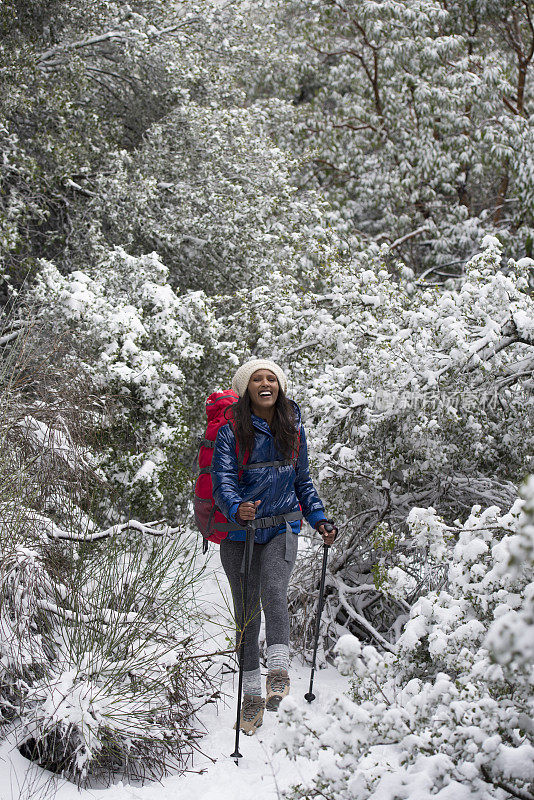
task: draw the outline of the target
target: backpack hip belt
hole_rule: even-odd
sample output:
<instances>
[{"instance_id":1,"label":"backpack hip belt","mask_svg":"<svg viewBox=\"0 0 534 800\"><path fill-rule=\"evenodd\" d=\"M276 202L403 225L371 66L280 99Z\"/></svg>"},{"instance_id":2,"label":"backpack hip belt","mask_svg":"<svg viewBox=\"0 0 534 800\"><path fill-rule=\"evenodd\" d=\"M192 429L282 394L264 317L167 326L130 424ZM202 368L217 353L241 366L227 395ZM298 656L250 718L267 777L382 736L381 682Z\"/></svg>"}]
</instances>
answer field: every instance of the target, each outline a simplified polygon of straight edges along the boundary
<instances>
[{"instance_id":1,"label":"backpack hip belt","mask_svg":"<svg viewBox=\"0 0 534 800\"><path fill-rule=\"evenodd\" d=\"M287 562L292 562L292 558L291 537L296 535L292 529L289 523L295 520L302 520L303 516L301 511L288 512L273 516L267 517L259 517L248 522L248 525L252 526L255 530L265 528L273 527L285 522L285 553L284 557ZM245 549L243 554L243 558L240 570L241 575L245 572ZM254 544L253 540L250 555L250 560L252 560L252 555ZM243 527L236 525L234 529L243 530Z\"/></svg>"},{"instance_id":2,"label":"backpack hip belt","mask_svg":"<svg viewBox=\"0 0 534 800\"><path fill-rule=\"evenodd\" d=\"M286 512L281 514L267 517L258 517L244 524L237 524L228 522L219 524L215 522L213 527L217 530L244 530L247 525L251 525L254 529L264 529L276 526L284 522L288 523L292 521L303 519L302 511L298 511Z\"/></svg>"}]
</instances>

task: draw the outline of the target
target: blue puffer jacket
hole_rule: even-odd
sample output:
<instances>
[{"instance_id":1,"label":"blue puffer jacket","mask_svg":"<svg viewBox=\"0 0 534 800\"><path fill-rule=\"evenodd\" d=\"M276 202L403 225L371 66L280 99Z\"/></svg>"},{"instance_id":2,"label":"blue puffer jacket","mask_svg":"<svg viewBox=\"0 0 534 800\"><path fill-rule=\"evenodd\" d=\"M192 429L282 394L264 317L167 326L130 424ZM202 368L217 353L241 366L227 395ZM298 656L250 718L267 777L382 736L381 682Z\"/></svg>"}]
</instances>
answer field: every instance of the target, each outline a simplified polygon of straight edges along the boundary
<instances>
[{"instance_id":1,"label":"blue puffer jacket","mask_svg":"<svg viewBox=\"0 0 534 800\"><path fill-rule=\"evenodd\" d=\"M298 406L293 402L300 432L300 447L296 466L267 467L243 471L242 480L238 482L238 466L235 437L232 427L229 423L220 428L217 435L211 467L213 494L216 504L226 518L235 523L237 510L240 503L251 500L262 500L256 511L256 517L268 517L298 511L300 502L304 517L313 528L317 522L326 519L324 507L313 485L309 472L306 438ZM276 446L267 421L251 413L256 440L248 464L285 459ZM255 530L255 543L264 544L286 529L285 523L271 528ZM228 540L245 541L245 530L229 531ZM290 523L293 533L299 533L301 523L297 520Z\"/></svg>"}]
</instances>

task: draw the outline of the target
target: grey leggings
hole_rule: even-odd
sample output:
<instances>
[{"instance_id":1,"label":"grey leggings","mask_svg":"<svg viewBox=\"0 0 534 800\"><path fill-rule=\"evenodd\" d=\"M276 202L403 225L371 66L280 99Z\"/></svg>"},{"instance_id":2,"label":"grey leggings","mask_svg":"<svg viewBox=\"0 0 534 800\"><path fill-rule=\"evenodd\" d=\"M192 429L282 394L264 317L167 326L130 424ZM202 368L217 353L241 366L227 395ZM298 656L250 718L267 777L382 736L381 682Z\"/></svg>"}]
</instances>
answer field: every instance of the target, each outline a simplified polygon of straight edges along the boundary
<instances>
[{"instance_id":1,"label":"grey leggings","mask_svg":"<svg viewBox=\"0 0 534 800\"><path fill-rule=\"evenodd\" d=\"M292 541L288 557L292 560L286 561L286 532L277 535L266 544L254 544L250 568L247 601L244 658L243 668L246 672L259 669L259 637L262 607L265 617L267 647L275 644L289 645L289 617L287 603L287 592L290 576L294 566L297 552L297 534L291 534ZM243 594L244 576L240 573L243 560L245 543L226 540L221 541L220 550L221 562L229 581L233 597L236 626L236 641L239 646L243 627Z\"/></svg>"}]
</instances>

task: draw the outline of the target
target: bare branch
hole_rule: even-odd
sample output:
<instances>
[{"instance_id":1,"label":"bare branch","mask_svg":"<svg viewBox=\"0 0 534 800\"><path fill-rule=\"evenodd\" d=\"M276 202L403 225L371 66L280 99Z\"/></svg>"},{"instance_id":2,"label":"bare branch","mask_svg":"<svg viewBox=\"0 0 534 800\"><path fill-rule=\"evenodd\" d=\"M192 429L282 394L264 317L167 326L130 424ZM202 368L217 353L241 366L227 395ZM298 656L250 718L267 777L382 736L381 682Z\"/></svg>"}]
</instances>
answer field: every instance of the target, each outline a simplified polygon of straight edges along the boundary
<instances>
[{"instance_id":1,"label":"bare branch","mask_svg":"<svg viewBox=\"0 0 534 800\"><path fill-rule=\"evenodd\" d=\"M17 329L8 334L4 334L6 335L0 337L0 346L3 346L7 344L15 339L20 335L21 329Z\"/></svg>"},{"instance_id":2,"label":"bare branch","mask_svg":"<svg viewBox=\"0 0 534 800\"><path fill-rule=\"evenodd\" d=\"M534 375L534 358L529 357L527 358L521 359L506 368L504 376L496 381L495 385L497 389L512 385L522 378L532 378Z\"/></svg>"},{"instance_id":3,"label":"bare branch","mask_svg":"<svg viewBox=\"0 0 534 800\"><path fill-rule=\"evenodd\" d=\"M503 102L514 115L520 115L520 112L512 103L507 97L507 96L503 94L502 97Z\"/></svg>"},{"instance_id":4,"label":"bare branch","mask_svg":"<svg viewBox=\"0 0 534 800\"><path fill-rule=\"evenodd\" d=\"M519 800L534 800L534 796L529 792L514 787L504 780L492 776L488 768L484 765L481 765L481 771L485 781L495 786L502 789L514 797L519 798Z\"/></svg>"},{"instance_id":5,"label":"bare branch","mask_svg":"<svg viewBox=\"0 0 534 800\"><path fill-rule=\"evenodd\" d=\"M516 343L528 344L531 345L532 343L520 335L517 330L514 320L510 319L502 326L501 331L502 336L501 340L495 343L487 344L487 338L483 339L473 351L461 369L465 369L469 372L476 370L480 364L469 363L476 354L481 361L487 361L504 349Z\"/></svg>"},{"instance_id":6,"label":"bare branch","mask_svg":"<svg viewBox=\"0 0 534 800\"><path fill-rule=\"evenodd\" d=\"M69 178L64 181L66 186L73 189L82 194L89 197L97 197L98 195L94 192L91 191L83 187L79 184L73 181L73 180Z\"/></svg>"},{"instance_id":7,"label":"bare branch","mask_svg":"<svg viewBox=\"0 0 534 800\"><path fill-rule=\"evenodd\" d=\"M353 607L347 601L344 596L344 592L340 585L338 588L339 593L338 595L340 604L347 615L355 622L363 628L383 647L392 653L396 653L396 647L386 640L365 617L355 611Z\"/></svg>"},{"instance_id":8,"label":"bare branch","mask_svg":"<svg viewBox=\"0 0 534 800\"><path fill-rule=\"evenodd\" d=\"M63 608L52 602L44 599L38 599L35 604L42 610L50 612L56 615L75 622L80 623L91 624L99 621L105 624L114 624L118 623L130 625L139 619L139 614L136 612L123 613L110 609L105 609L105 613L108 619L99 619L92 615L69 609Z\"/></svg>"},{"instance_id":9,"label":"bare branch","mask_svg":"<svg viewBox=\"0 0 534 800\"><path fill-rule=\"evenodd\" d=\"M382 522L391 509L391 498L388 490L387 495L387 501L381 509L377 509L376 516L373 520L360 534L352 544L340 553L332 560L330 570L333 575L338 573L351 559L361 546L362 542L366 542L375 528Z\"/></svg>"},{"instance_id":10,"label":"bare branch","mask_svg":"<svg viewBox=\"0 0 534 800\"><path fill-rule=\"evenodd\" d=\"M37 64L46 69L54 67L64 63L63 58L70 52L101 45L107 42L119 42L134 41L139 39L139 33L134 31L117 29L66 44L62 44L52 48L40 54L37 59ZM155 29L151 29L146 33L142 32L143 36L149 39L156 39L175 33L183 28L184 26L193 24L198 20L191 20L178 23L159 30ZM59 58L61 60L53 60Z\"/></svg>"},{"instance_id":11,"label":"bare branch","mask_svg":"<svg viewBox=\"0 0 534 800\"><path fill-rule=\"evenodd\" d=\"M115 30L96 36L89 37L69 44L62 44L48 50L40 54L37 60L37 63L44 66L54 58L59 55L63 55L72 50L77 50L110 41L124 41L128 38L128 34L124 31L119 30ZM55 62L49 66L54 66L59 62Z\"/></svg>"},{"instance_id":12,"label":"bare branch","mask_svg":"<svg viewBox=\"0 0 534 800\"><path fill-rule=\"evenodd\" d=\"M520 338L516 335L511 335L502 338L499 342L486 346L477 354L480 359L485 362L501 351L511 345L520 341ZM478 364L472 365L468 368L468 372L478 368Z\"/></svg>"},{"instance_id":13,"label":"bare branch","mask_svg":"<svg viewBox=\"0 0 534 800\"><path fill-rule=\"evenodd\" d=\"M343 128L357 132L363 130L371 130L377 133L377 128L371 124L367 124L353 125L349 123L338 123L330 125L334 129L343 129Z\"/></svg>"}]
</instances>

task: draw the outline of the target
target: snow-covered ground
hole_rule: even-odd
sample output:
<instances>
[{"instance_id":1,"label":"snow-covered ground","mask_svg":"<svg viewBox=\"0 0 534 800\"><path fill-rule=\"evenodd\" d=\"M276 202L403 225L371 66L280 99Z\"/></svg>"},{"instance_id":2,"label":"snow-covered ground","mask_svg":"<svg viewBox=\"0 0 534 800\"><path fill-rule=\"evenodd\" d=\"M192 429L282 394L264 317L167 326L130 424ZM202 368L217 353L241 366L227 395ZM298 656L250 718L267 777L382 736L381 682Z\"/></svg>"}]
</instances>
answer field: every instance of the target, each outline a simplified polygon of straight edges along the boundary
<instances>
[{"instance_id":1,"label":"snow-covered ground","mask_svg":"<svg viewBox=\"0 0 534 800\"><path fill-rule=\"evenodd\" d=\"M243 755L238 767L229 756L234 750L235 703L232 695L230 702L221 702L218 707L208 706L199 716L209 732L199 743L205 755L196 756L189 772L180 776L170 776L157 783L135 786L119 783L102 790L90 789L79 792L73 784L60 780L28 763L16 750L12 741L6 741L0 749L0 800L42 800L52 797L62 800L165 800L270 800L276 800L281 789L299 782L299 766L280 753L272 754L272 745L276 738L278 725L277 714L266 712L262 728L252 737L240 736L240 751ZM334 695L346 690L346 681L333 667L316 672L314 684L315 704L327 707ZM309 669L294 663L291 668L292 694L298 703L307 704L302 695L307 691L309 680ZM223 687L229 695L232 691L232 679ZM309 760L305 767L309 774Z\"/></svg>"},{"instance_id":2,"label":"snow-covered ground","mask_svg":"<svg viewBox=\"0 0 534 800\"><path fill-rule=\"evenodd\" d=\"M13 738L9 737L0 745L0 800L100 800L234 800L276 800L281 790L300 782L299 764L289 760L284 754L272 752L278 729L278 714L265 712L263 727L252 737L240 736L240 750L242 756L238 767L230 755L234 749L235 694L238 676L231 674L222 683L222 700L216 705L206 705L199 714L199 724L208 731L199 744L204 755L197 754L188 772L181 775L172 775L160 781L134 786L119 782L106 789L87 789L80 791L70 782L62 780L30 764L16 749ZM226 582L216 551L210 561L206 576L204 600L210 619L205 626L206 635L215 643L230 631ZM347 679L330 666L316 672L314 681L315 705L327 708L334 696L347 690ZM292 696L299 704L307 705L304 696L309 684L309 669L295 657L291 666ZM301 765L309 776L310 762Z\"/></svg>"}]
</instances>

